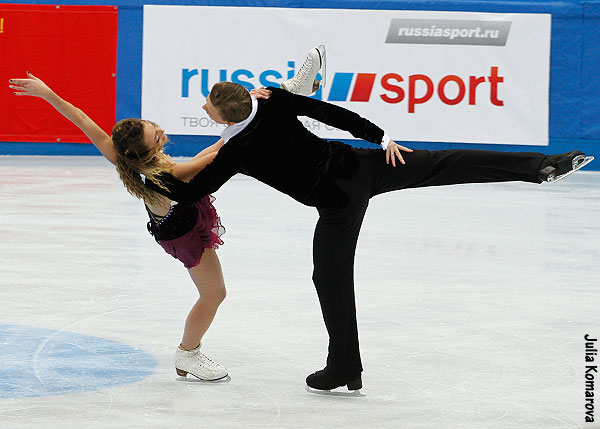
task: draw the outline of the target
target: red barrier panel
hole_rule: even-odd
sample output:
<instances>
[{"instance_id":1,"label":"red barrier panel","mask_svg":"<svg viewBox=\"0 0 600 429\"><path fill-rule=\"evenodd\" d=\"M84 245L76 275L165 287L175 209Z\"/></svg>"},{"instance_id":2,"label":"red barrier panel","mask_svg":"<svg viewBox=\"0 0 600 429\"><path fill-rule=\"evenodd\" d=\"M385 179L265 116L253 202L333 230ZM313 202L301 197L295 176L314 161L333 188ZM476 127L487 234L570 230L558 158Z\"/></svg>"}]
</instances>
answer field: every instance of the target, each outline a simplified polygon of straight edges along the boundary
<instances>
[{"instance_id":1,"label":"red barrier panel","mask_svg":"<svg viewBox=\"0 0 600 429\"><path fill-rule=\"evenodd\" d=\"M110 133L116 117L116 67L118 16L117 8L113 6L85 6L0 4L0 80L4 85L0 90L0 141L23 142L89 142L86 136L44 101L35 97L16 97L8 87L10 78L25 78L27 70L44 81L59 95L84 111L106 131Z\"/></svg>"}]
</instances>

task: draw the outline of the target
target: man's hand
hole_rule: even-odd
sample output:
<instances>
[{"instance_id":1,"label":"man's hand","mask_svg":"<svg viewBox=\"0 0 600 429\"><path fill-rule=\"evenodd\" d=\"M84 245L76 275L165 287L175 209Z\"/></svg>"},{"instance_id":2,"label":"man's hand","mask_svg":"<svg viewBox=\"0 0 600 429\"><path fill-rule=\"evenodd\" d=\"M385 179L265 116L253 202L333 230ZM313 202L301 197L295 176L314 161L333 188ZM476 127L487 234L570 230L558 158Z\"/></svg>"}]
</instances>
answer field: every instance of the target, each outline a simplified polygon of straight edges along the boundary
<instances>
[{"instance_id":1,"label":"man's hand","mask_svg":"<svg viewBox=\"0 0 600 429\"><path fill-rule=\"evenodd\" d=\"M267 99L271 96L271 91L263 87L257 89L253 89L250 91L250 95L253 96L258 99L263 98L263 99Z\"/></svg>"},{"instance_id":2,"label":"man's hand","mask_svg":"<svg viewBox=\"0 0 600 429\"><path fill-rule=\"evenodd\" d=\"M28 78L26 79L10 79L9 81L10 83L9 88L17 91L13 95L22 96L35 96L45 98L53 92L43 81L32 75L29 71L27 72Z\"/></svg>"},{"instance_id":3,"label":"man's hand","mask_svg":"<svg viewBox=\"0 0 600 429\"><path fill-rule=\"evenodd\" d=\"M396 167L395 159L398 158L401 164L405 164L404 160L401 153L402 151L407 152L413 152L413 150L397 144L393 141L391 139L386 150L386 163L389 164L391 159L392 167Z\"/></svg>"}]
</instances>

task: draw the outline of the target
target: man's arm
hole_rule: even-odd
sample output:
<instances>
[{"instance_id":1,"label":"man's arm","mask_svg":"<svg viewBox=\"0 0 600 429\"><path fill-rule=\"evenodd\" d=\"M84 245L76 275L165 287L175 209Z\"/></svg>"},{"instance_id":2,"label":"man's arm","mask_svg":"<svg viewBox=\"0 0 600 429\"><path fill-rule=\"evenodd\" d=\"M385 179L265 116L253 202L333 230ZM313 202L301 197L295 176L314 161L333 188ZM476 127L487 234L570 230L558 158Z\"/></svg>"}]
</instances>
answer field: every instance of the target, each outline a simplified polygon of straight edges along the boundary
<instances>
[{"instance_id":1,"label":"man's arm","mask_svg":"<svg viewBox=\"0 0 600 429\"><path fill-rule=\"evenodd\" d=\"M353 136L382 146L386 153L386 163L391 163L395 168L397 159L401 164L405 164L403 157L401 152L412 152L412 149L397 144L388 137L381 128L356 113L338 106L315 99L303 96L295 95L280 89L273 88L269 88L274 96L292 108L298 116L307 116L334 127L350 132Z\"/></svg>"},{"instance_id":2,"label":"man's arm","mask_svg":"<svg viewBox=\"0 0 600 429\"><path fill-rule=\"evenodd\" d=\"M377 144L381 144L384 135L384 131L376 125L356 113L344 108L312 98L293 94L280 89L269 87L272 92L271 98L278 99L291 107L298 116L307 116L326 124L349 132L355 137Z\"/></svg>"}]
</instances>

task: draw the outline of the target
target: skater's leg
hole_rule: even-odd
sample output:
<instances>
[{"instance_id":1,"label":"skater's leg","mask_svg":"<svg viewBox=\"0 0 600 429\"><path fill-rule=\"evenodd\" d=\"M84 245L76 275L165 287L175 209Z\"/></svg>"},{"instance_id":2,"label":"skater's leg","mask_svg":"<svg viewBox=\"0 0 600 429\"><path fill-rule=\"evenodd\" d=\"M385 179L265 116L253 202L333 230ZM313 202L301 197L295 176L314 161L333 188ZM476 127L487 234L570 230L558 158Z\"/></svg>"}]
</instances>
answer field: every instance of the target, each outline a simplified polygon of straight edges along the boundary
<instances>
[{"instance_id":1,"label":"skater's leg","mask_svg":"<svg viewBox=\"0 0 600 429\"><path fill-rule=\"evenodd\" d=\"M316 226L313 245L313 260L314 266L313 279L318 295L324 320L329 336L329 353L327 361L327 370L332 376L344 379L348 377L359 376L362 370L359 348L356 315L353 272L355 251L362 222L369 200L364 198L358 206L340 208L333 210L320 210L320 218Z\"/></svg>"},{"instance_id":2,"label":"skater's leg","mask_svg":"<svg viewBox=\"0 0 600 429\"><path fill-rule=\"evenodd\" d=\"M205 249L199 264L189 269L189 274L197 288L200 295L187 317L182 341L175 353L174 361L177 374L185 377L188 373L202 380L217 380L225 377L229 374L224 366L213 361L200 352L201 340L214 319L217 309L226 296L226 292L220 262L214 249Z\"/></svg>"},{"instance_id":3,"label":"skater's leg","mask_svg":"<svg viewBox=\"0 0 600 429\"><path fill-rule=\"evenodd\" d=\"M371 195L375 195L395 190L410 188L468 183L476 183L518 181L540 183L539 175L541 165L547 157L541 153L488 151L472 150L448 150L434 151L416 150L411 153L402 153L406 164L394 166L385 163L385 152L373 153L377 165Z\"/></svg>"},{"instance_id":4,"label":"skater's leg","mask_svg":"<svg viewBox=\"0 0 600 429\"><path fill-rule=\"evenodd\" d=\"M226 296L226 291L221 266L216 251L212 249L205 249L199 264L189 269L189 274L197 288L199 293L199 297L187 316L183 337L181 345L184 349L189 350L196 348L200 343L202 338L214 319L218 308Z\"/></svg>"}]
</instances>

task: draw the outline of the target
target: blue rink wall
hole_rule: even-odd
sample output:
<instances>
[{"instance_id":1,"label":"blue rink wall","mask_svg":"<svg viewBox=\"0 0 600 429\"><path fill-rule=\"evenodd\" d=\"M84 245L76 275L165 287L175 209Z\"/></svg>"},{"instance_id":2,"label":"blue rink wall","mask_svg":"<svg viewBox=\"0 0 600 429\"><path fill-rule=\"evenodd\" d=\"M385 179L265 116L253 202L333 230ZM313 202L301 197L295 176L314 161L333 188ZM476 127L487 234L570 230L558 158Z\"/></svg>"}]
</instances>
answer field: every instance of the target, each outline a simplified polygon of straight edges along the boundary
<instances>
[{"instance_id":1,"label":"blue rink wall","mask_svg":"<svg viewBox=\"0 0 600 429\"><path fill-rule=\"evenodd\" d=\"M485 0L423 1L395 0L372 1L368 0L331 0L327 2L312 0L239 0L155 1L122 0L112 3L119 6L119 23L117 69L117 119L128 117L140 117L141 109L142 37L143 4L154 4L221 6L371 9L396 10L432 10L513 13L552 13L549 146L533 146L414 142L407 143L410 147L420 149L448 149L453 148L538 151L545 153L559 153L578 148L600 160L600 1L577 1L573 0L557 1L489 1ZM46 143L20 143L0 142L0 154L9 155L98 155L98 151L90 144ZM170 146L169 153L178 156L190 156L215 141L215 137L170 135L171 139L178 144ZM65 1L60 4L77 4L106 5L106 1ZM57 2L39 0L35 1L20 0L13 3L56 4ZM345 140L351 144L367 147L371 145L353 140ZM600 171L600 162L595 161L588 168Z\"/></svg>"}]
</instances>

